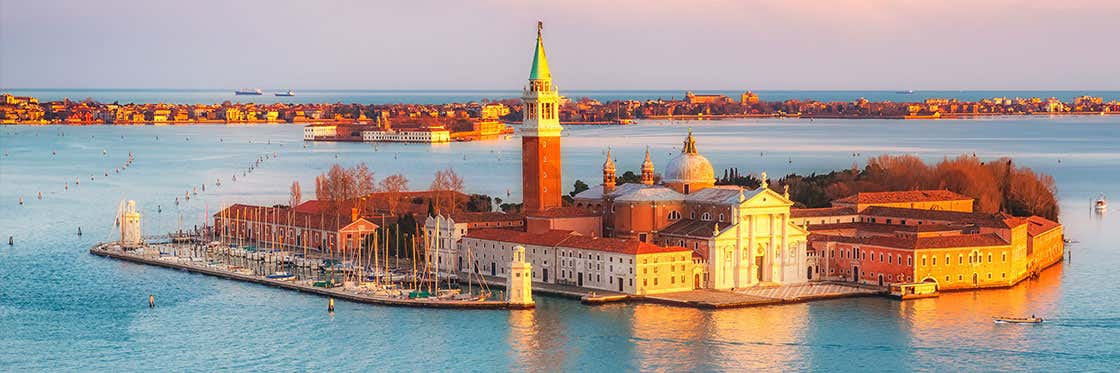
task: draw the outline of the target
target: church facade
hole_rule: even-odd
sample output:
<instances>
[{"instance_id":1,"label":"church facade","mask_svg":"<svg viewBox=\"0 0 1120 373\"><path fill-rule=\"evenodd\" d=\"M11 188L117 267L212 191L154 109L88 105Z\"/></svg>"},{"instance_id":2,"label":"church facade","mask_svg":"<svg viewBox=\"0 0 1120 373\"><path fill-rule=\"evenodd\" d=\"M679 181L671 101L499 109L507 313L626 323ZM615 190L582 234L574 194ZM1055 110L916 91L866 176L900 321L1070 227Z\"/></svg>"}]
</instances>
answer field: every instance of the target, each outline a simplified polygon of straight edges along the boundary
<instances>
[{"instance_id":1,"label":"church facade","mask_svg":"<svg viewBox=\"0 0 1120 373\"><path fill-rule=\"evenodd\" d=\"M695 255L699 278L694 278L695 287L728 290L766 284L791 284L807 282L806 243L808 232L790 220L790 210L793 205L787 194L775 192L764 183L760 188L752 190L734 186L716 186L713 169L709 161L699 153L695 138L689 132L680 154L668 161L661 183L654 182L655 165L650 161L648 150L641 168L641 182L616 185L616 169L609 151L603 167L603 183L574 196L575 206L600 213L604 223L604 234L667 246L688 247Z\"/></svg>"}]
</instances>

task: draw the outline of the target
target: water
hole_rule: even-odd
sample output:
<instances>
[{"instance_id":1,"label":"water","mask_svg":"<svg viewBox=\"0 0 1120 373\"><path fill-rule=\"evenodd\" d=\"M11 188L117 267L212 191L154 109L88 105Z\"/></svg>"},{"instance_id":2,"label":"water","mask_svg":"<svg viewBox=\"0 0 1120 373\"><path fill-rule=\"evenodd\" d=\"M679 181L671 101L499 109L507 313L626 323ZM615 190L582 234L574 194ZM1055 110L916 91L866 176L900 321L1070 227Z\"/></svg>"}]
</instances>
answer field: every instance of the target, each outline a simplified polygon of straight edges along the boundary
<instances>
[{"instance_id":1,"label":"water","mask_svg":"<svg viewBox=\"0 0 1120 373\"><path fill-rule=\"evenodd\" d=\"M313 177L337 161L347 166L363 160L381 177L400 171L415 190L428 186L436 169L452 167L465 177L467 190L519 201L519 139L433 145L316 143L303 147L301 128L294 125L145 127L0 127L0 233L13 236L17 244L0 249L0 371L39 370L127 371L138 370L448 370L756 370L1069 370L1110 371L1120 364L1120 311L1117 212L1097 217L1089 211L1089 201L1099 193L1120 197L1120 117L1033 118L932 121L773 120L708 122L649 122L627 127L569 127L563 140L565 183L598 181L605 147L612 146L620 171L638 169L645 146L650 144L656 166L663 166L692 126L699 149L717 168L739 167L743 173L766 171L773 176L846 168L873 155L914 153L928 160L974 152L985 159L1013 155L1019 164L1056 176L1067 237L1080 242L1069 246L1073 259L1044 272L1040 278L1009 289L945 294L939 298L900 302L878 298L845 299L760 308L709 311L640 304L588 307L568 299L537 297L538 309L527 311L462 311L407 309L338 302L334 316L326 314L326 298L96 257L86 253L93 242L113 239L113 215L121 198L136 199L143 213L144 232L151 234L199 224L223 202L286 203L290 182L300 180L307 200L314 196ZM1052 320L1039 326L994 325L989 316L1035 314ZM173 198L204 182L207 190L176 207ZM278 154L248 175L241 174L259 155ZM126 161L129 150L137 156L134 165L117 175L112 169ZM147 309L147 294L155 294L158 309Z\"/></svg>"},{"instance_id":2,"label":"water","mask_svg":"<svg viewBox=\"0 0 1120 373\"><path fill-rule=\"evenodd\" d=\"M226 101L248 103L337 103L381 104L396 103L435 104L516 98L522 93L517 90L346 90L294 89L295 97L276 97L274 92L286 92L287 88L265 89L262 96L234 95L233 89L26 89L0 89L0 92L37 97L42 101L62 100L66 98L77 101L89 98L100 102L143 103L215 104ZM946 91L916 91L912 94L899 94L894 91L860 90L754 90L763 101L782 101L790 99L827 101L854 101L860 98L877 101L913 102L933 98L954 98L966 101L977 101L984 98L1003 97L1055 97L1067 102L1084 95L1103 97L1105 101L1120 100L1120 91L1085 90L1081 91L1065 90L1034 91L1030 90ZM605 102L628 99L638 100L683 99L686 89L673 90L565 90L564 95L573 99L587 97ZM698 94L722 94L737 100L744 91L692 90Z\"/></svg>"}]
</instances>

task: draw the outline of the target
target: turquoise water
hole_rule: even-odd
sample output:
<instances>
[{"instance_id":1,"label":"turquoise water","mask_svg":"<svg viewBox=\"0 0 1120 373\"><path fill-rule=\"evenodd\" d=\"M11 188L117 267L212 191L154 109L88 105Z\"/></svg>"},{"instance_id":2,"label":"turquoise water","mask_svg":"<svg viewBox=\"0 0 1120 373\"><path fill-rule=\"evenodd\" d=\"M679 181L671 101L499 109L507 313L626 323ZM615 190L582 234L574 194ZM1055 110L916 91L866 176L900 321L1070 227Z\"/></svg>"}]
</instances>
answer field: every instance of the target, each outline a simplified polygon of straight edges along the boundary
<instances>
[{"instance_id":1,"label":"turquoise water","mask_svg":"<svg viewBox=\"0 0 1120 373\"><path fill-rule=\"evenodd\" d=\"M563 140L565 183L598 180L604 149L611 146L620 170L636 170L648 144L659 167L678 149L688 127L694 128L699 149L719 169L735 166L743 172L806 173L845 168L877 154L913 153L930 160L972 152L984 158L1014 155L1018 163L1056 176L1062 213L1073 259L1043 273L1042 277L1010 289L946 294L939 298L902 302L878 298L845 299L762 308L710 311L628 304L588 307L567 299L538 297L538 309L527 311L458 311L401 309L340 302L333 317L325 312L325 298L95 257L86 252L93 242L111 239L113 216L120 199L137 199L143 213L144 232L152 234L198 224L222 202L284 203L292 180L302 181L306 200L313 194L312 178L336 161L348 165L364 160L380 176L405 173L415 190L428 186L436 169L452 167L465 177L467 190L518 201L519 149L518 138L432 146L411 144L302 143L300 126L76 127L0 127L0 236L13 236L16 245L0 248L0 371L39 370L127 371L140 370L436 370L744 370L1043 370L1113 371L1120 363L1120 313L1117 211L1098 217L1088 207L1098 192L1120 197L1120 117L1036 118L935 121L801 121L648 122L626 127L571 127ZM1039 326L993 325L990 315L1034 313L1053 320ZM176 207L174 198L205 182L207 190ZM259 155L277 154L245 177L241 174ZM131 150L137 157L132 167L115 174ZM146 295L155 294L159 308L149 310Z\"/></svg>"},{"instance_id":2,"label":"turquoise water","mask_svg":"<svg viewBox=\"0 0 1120 373\"><path fill-rule=\"evenodd\" d=\"M77 101L88 98L107 103L118 101L122 103L153 103L212 104L224 102L285 103L348 103L371 104L401 103L432 104L506 99L519 97L521 92L517 90L350 90L294 89L296 97L276 97L273 92L286 92L288 88L263 89L264 96L236 96L231 89L36 89L32 88L10 89L0 88L0 92L9 92L16 95L29 95L45 101L68 99ZM1083 90L1035 91L1010 90L966 91L916 91L912 94L899 94L894 91L860 90L754 90L763 101L782 101L787 99L830 101L852 101L862 98L874 101L888 101L903 102L920 101L930 98L953 98L969 101L995 97L1055 97L1067 102L1084 95L1102 97L1107 101L1120 99L1120 91ZM571 98L590 97L604 102L625 99L643 100L670 99L682 99L687 88L676 90L565 90L564 95ZM698 94L722 94L737 100L744 91L692 90Z\"/></svg>"}]
</instances>

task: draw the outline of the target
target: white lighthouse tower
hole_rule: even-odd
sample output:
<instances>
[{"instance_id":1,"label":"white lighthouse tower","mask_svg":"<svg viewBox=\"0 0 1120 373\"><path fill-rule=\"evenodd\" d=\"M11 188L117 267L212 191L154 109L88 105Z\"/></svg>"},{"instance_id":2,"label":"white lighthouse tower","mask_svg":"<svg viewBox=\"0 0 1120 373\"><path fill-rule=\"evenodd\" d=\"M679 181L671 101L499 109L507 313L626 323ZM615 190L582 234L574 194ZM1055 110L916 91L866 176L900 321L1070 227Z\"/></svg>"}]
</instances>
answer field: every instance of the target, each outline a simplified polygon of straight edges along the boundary
<instances>
[{"instance_id":1,"label":"white lighthouse tower","mask_svg":"<svg viewBox=\"0 0 1120 373\"><path fill-rule=\"evenodd\" d=\"M531 264L525 261L525 247L518 245L513 248L513 252L507 284L507 291L508 301L511 306L520 307L532 307L534 303L531 292L531 286L532 277Z\"/></svg>"},{"instance_id":2,"label":"white lighthouse tower","mask_svg":"<svg viewBox=\"0 0 1120 373\"><path fill-rule=\"evenodd\" d=\"M130 199L126 204L123 200L118 211L118 219L120 226L120 246L127 248L135 248L140 246L142 239L140 225L140 214L136 209L136 202Z\"/></svg>"}]
</instances>

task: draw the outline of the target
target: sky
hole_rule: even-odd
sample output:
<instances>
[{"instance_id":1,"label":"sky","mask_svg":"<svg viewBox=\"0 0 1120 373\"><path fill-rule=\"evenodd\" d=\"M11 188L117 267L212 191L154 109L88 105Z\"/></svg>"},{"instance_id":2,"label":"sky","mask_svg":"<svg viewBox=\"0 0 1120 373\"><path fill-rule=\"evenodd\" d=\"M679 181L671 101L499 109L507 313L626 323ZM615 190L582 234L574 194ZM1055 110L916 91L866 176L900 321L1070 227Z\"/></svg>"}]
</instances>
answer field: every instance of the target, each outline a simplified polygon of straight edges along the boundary
<instances>
[{"instance_id":1,"label":"sky","mask_svg":"<svg viewBox=\"0 0 1120 373\"><path fill-rule=\"evenodd\" d=\"M574 0L382 1L196 0L192 1L110 0L0 0L0 88L186 88L205 89L250 87L312 89L520 89L527 77L538 19L544 22L545 43L555 83L560 89L601 90L680 89L707 90L928 90L1033 89L1120 90L1120 0L1025 1L1021 0L761 0Z\"/></svg>"}]
</instances>

